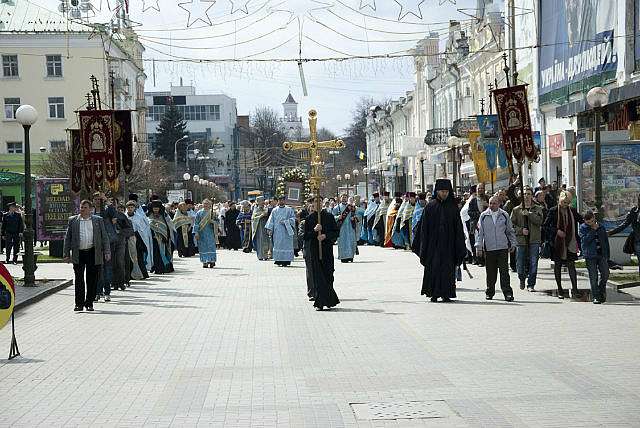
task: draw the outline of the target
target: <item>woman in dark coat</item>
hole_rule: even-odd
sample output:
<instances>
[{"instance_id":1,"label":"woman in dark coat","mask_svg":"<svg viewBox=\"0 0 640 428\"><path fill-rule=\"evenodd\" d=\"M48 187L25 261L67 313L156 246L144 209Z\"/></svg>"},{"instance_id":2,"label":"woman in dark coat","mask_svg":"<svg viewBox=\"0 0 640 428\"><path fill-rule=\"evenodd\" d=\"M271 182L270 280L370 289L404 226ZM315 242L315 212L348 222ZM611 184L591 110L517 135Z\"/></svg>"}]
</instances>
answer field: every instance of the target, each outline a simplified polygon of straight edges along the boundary
<instances>
[{"instance_id":1,"label":"woman in dark coat","mask_svg":"<svg viewBox=\"0 0 640 428\"><path fill-rule=\"evenodd\" d=\"M579 244L578 227L583 221L582 217L575 208L571 207L571 195L567 192L562 192L559 199L559 204L548 211L544 226L547 244L551 249L551 258L554 262L554 274L557 286L559 299L564 299L564 291L561 284L562 265L566 266L568 271L571 283L572 294L574 298L577 296L577 276L575 264L579 250Z\"/></svg>"},{"instance_id":2,"label":"woman in dark coat","mask_svg":"<svg viewBox=\"0 0 640 428\"><path fill-rule=\"evenodd\" d=\"M456 297L455 286L456 276L456 268L462 264L467 252L463 227L458 207L455 200L451 183L449 179L438 179L435 185L433 198L425 208L412 245L412 250L420 257L420 261L424 268L424 273L421 294L425 295L430 298L433 303L440 297L445 303Z\"/></svg>"},{"instance_id":3,"label":"woman in dark coat","mask_svg":"<svg viewBox=\"0 0 640 428\"><path fill-rule=\"evenodd\" d=\"M236 223L239 213L239 211L236 206L235 202L229 202L229 209L226 211L224 219L224 224L227 236L225 240L225 244L229 249L238 250L242 245L240 233L240 229Z\"/></svg>"}]
</instances>

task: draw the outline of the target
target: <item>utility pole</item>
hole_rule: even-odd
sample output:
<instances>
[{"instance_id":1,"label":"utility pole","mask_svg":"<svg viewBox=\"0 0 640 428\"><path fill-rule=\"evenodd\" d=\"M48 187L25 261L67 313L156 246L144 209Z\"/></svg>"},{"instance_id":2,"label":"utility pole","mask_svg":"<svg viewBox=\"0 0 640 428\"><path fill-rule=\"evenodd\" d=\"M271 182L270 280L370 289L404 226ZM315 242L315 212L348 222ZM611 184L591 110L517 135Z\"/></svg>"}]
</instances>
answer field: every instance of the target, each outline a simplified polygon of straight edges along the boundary
<instances>
[{"instance_id":1,"label":"utility pole","mask_svg":"<svg viewBox=\"0 0 640 428\"><path fill-rule=\"evenodd\" d=\"M511 67L513 79L513 85L517 85L517 80L518 74L517 69L516 46L516 31L515 18L516 20L515 11L515 0L509 0L509 11L510 33L510 41Z\"/></svg>"}]
</instances>

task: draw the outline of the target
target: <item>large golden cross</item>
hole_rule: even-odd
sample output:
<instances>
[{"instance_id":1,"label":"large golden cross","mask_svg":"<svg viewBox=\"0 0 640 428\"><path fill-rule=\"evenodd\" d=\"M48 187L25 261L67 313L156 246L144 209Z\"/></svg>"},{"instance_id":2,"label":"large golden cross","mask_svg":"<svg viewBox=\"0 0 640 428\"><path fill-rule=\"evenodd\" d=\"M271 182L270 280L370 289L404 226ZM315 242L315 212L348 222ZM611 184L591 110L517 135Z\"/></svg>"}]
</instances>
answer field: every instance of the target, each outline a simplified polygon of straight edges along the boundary
<instances>
[{"instance_id":1,"label":"large golden cross","mask_svg":"<svg viewBox=\"0 0 640 428\"><path fill-rule=\"evenodd\" d=\"M323 163L320 149L340 149L345 148L344 142L340 139L336 139L324 141L317 141L317 113L313 108L309 112L309 119L310 141L306 142L283 142L283 148L285 151L298 150L308 150L308 156L307 160L310 162L311 169L310 178L310 186L315 196L319 196L320 185L323 178L322 171Z\"/></svg>"},{"instance_id":2,"label":"large golden cross","mask_svg":"<svg viewBox=\"0 0 640 428\"><path fill-rule=\"evenodd\" d=\"M321 214L320 188L323 178L323 168L324 164L321 154L321 149L341 149L346 147L342 139L336 139L324 141L317 141L317 111L312 108L309 112L309 119L310 141L306 142L284 142L283 147L284 151L299 150L308 150L308 157L307 159L310 163L310 174L309 178L311 190L316 199L316 205L318 216L318 224L321 224ZM321 260L322 258L322 244L319 240L319 254Z\"/></svg>"}]
</instances>

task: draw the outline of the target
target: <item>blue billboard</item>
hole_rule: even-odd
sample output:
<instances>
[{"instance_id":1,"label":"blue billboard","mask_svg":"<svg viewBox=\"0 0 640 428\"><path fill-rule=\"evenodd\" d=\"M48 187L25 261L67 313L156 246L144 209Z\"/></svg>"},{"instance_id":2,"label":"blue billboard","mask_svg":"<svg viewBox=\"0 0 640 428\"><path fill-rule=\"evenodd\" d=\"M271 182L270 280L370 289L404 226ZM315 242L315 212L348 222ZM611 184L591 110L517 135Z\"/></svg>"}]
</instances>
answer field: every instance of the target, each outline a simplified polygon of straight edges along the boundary
<instances>
[{"instance_id":1,"label":"blue billboard","mask_svg":"<svg viewBox=\"0 0 640 428\"><path fill-rule=\"evenodd\" d=\"M623 0L540 0L540 24L539 95L543 95L593 76L609 71L615 71L617 66L617 55L613 38L618 34L616 23L617 2Z\"/></svg>"}]
</instances>

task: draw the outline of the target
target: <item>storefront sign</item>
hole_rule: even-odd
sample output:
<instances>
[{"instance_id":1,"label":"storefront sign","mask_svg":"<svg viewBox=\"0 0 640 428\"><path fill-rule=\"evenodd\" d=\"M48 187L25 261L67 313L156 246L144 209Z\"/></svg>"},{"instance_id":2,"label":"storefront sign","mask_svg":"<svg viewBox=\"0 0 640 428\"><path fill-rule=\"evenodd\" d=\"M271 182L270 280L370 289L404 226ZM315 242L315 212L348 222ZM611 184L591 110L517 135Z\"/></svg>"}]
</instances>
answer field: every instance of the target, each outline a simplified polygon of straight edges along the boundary
<instances>
[{"instance_id":1,"label":"storefront sign","mask_svg":"<svg viewBox=\"0 0 640 428\"><path fill-rule=\"evenodd\" d=\"M70 179L62 178L46 178L36 180L37 191L36 195L37 235L37 239L41 241L47 241L60 240L64 239L68 223L70 217L78 213L79 203L79 198L72 192L71 187Z\"/></svg>"},{"instance_id":2,"label":"storefront sign","mask_svg":"<svg viewBox=\"0 0 640 428\"><path fill-rule=\"evenodd\" d=\"M617 3L623 0L540 0L539 96L608 71L615 71L617 67L617 54L614 41L616 24Z\"/></svg>"},{"instance_id":3,"label":"storefront sign","mask_svg":"<svg viewBox=\"0 0 640 428\"><path fill-rule=\"evenodd\" d=\"M478 123L476 118L463 118L455 120L451 129L451 135L462 138L467 138L470 132L475 131L479 131L478 127Z\"/></svg>"},{"instance_id":4,"label":"storefront sign","mask_svg":"<svg viewBox=\"0 0 640 428\"><path fill-rule=\"evenodd\" d=\"M562 155L562 151L564 138L563 134L554 134L548 136L549 157L554 158L560 158Z\"/></svg>"},{"instance_id":5,"label":"storefront sign","mask_svg":"<svg viewBox=\"0 0 640 428\"><path fill-rule=\"evenodd\" d=\"M613 228L623 222L628 212L637 202L637 196L640 191L640 145L636 142L602 142L602 183L604 219L603 224L607 229ZM590 142L582 142L577 145L578 204L581 212L588 208L595 211L594 160L594 144Z\"/></svg>"}]
</instances>

